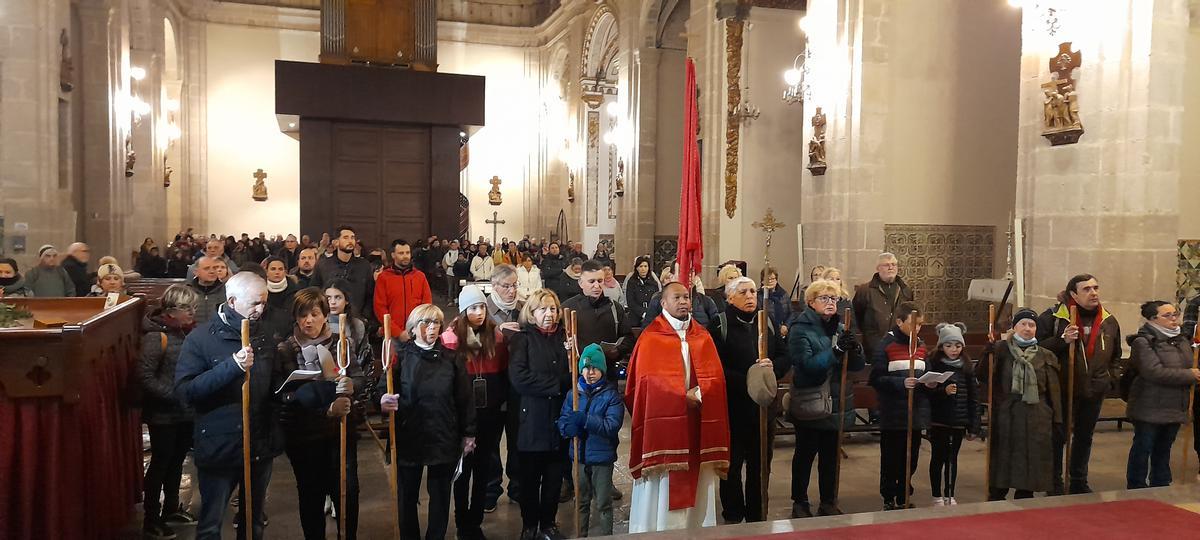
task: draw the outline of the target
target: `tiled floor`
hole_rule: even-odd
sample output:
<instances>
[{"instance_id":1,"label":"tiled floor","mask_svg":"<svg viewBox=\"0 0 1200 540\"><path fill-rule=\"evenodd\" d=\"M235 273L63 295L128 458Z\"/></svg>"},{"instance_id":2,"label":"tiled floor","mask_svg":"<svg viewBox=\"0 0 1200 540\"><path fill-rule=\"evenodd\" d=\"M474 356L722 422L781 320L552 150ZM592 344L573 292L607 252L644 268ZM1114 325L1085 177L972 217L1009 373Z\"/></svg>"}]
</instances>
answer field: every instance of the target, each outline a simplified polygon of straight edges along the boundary
<instances>
[{"instance_id":1,"label":"tiled floor","mask_svg":"<svg viewBox=\"0 0 1200 540\"><path fill-rule=\"evenodd\" d=\"M359 537L367 539L391 539L393 532L392 505L381 451L369 434L359 442L359 465L362 500ZM868 434L856 434L844 448L848 457L843 461L841 508L848 513L868 513L880 510L881 503L878 493L878 439ZM1132 432L1128 424L1119 432L1115 422L1106 422L1099 427L1091 462L1091 485L1097 492L1121 490L1125 487L1125 468ZM302 538L297 517L294 477L285 456L276 460L267 506L269 520L268 535L273 538ZM790 510L790 463L794 441L789 435L776 440L770 488L770 520L787 520ZM919 512L889 512L886 517L850 516L839 519L806 520L751 525L735 528L721 527L704 535L715 538L729 534L759 534L776 530L790 530L794 527L831 526L899 519L905 515L926 515ZM982 487L984 444L965 441L960 458L957 500L964 505L983 501ZM490 539L518 538L520 528L519 507L503 496L497 511L485 517L484 530ZM614 483L627 496L617 503L615 531L619 534L627 530L632 479L627 471L627 456L622 455L615 474ZM920 465L914 477L915 495L912 501L920 508L931 507L928 470L928 442L922 448ZM938 513L987 511L980 508L1012 507L1002 504L972 505L959 509L929 510ZM572 531L571 505L562 504L558 516L564 532ZM1200 502L1200 488L1189 488L1176 497L1183 501ZM194 527L178 527L179 539L193 539ZM329 538L336 538L335 522L331 517L327 531ZM622 433L622 450L627 452L628 424ZM810 496L817 499L814 467ZM1196 486L1194 465L1188 484ZM185 481L185 497L190 498L189 482ZM232 537L232 528L226 523L227 536ZM449 530L454 533L452 516ZM1178 449L1173 455L1178 462ZM193 504L198 509L198 499Z\"/></svg>"}]
</instances>

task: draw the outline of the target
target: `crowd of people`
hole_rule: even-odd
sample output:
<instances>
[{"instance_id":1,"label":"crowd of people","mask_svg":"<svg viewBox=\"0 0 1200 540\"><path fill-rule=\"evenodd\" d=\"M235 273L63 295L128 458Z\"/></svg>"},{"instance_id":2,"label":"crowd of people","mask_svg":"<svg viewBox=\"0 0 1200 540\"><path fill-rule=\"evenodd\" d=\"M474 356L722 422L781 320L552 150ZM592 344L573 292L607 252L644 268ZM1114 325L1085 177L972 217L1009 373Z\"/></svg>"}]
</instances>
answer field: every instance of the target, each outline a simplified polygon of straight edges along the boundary
<instances>
[{"instance_id":1,"label":"crowd of people","mask_svg":"<svg viewBox=\"0 0 1200 540\"><path fill-rule=\"evenodd\" d=\"M1127 488L1170 485L1169 451L1181 425L1192 420L1188 403L1200 374L1192 363L1192 335L1200 301L1188 302L1186 315L1170 302L1151 300L1142 305L1140 329L1127 337L1101 302L1099 280L1086 273L1069 278L1057 304L1043 313L1015 307L1009 331L989 344L978 359L966 354L966 325L949 321L936 324L937 343L921 341L922 311L893 254L880 254L872 279L850 290L836 268L817 267L789 293L773 268L764 268L755 282L736 263L721 266L714 290L674 264L655 270L649 257L634 258L623 282L603 245L589 257L579 244L503 239L495 250L487 241L393 240L389 250L364 248L352 227L342 226L313 245L307 237L177 237L164 265L149 238L134 265L140 275L191 275L188 281L170 286L145 321L139 370L152 454L145 481L145 533L148 538L173 538L172 524L197 522L197 538L217 538L232 495L252 503L251 529L258 537L268 524L263 505L274 457L286 454L295 475L300 522L306 538L324 538L327 514L343 515L347 538L355 538L358 525L357 429L351 429L344 471L337 425L344 418L354 427L376 412L386 415L395 434L399 532L403 538L444 538L452 509L458 538L484 538L484 521L503 493L521 505L522 540L565 538L556 512L578 487L579 535L613 533L613 502L626 496L612 482L627 411L631 420L628 456L633 477L629 533L715 525L718 499L724 523L762 520L759 412L784 416L796 429L791 475L792 518L838 514L840 435L857 417L845 374L866 381L879 398L870 415L880 432L880 493L883 510L913 507L917 501L955 506L958 457L964 438L990 437L989 500L1087 492L1092 436L1106 396L1126 398L1134 433L1127 466ZM39 249L39 265L22 276L12 259L0 259L0 286L4 295L68 296L119 291L127 275L111 260L88 272L88 246L74 243L61 259L52 245ZM250 374L251 491L242 488L242 374ZM196 517L178 503L183 457L192 452L202 505ZM916 498L910 484L925 440L930 445L930 498ZM783 407L773 408L778 379L792 378ZM808 478L816 463L819 503L810 505ZM417 502L423 480L429 497L422 521ZM241 321L250 320L250 346L242 346ZM341 507L338 482L347 477L346 508Z\"/></svg>"}]
</instances>

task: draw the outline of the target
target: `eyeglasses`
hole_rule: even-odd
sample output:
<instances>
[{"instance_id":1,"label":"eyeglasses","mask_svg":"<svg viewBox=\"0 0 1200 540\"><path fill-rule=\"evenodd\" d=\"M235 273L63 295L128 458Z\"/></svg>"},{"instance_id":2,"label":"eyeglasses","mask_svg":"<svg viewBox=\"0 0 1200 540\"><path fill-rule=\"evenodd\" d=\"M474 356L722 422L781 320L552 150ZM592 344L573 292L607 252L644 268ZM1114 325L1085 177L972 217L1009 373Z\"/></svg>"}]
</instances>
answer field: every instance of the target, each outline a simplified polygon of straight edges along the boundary
<instances>
[{"instance_id":1,"label":"eyeglasses","mask_svg":"<svg viewBox=\"0 0 1200 540\"><path fill-rule=\"evenodd\" d=\"M494 284L494 288L501 290L511 290L516 288L517 286L515 283L507 284L504 283Z\"/></svg>"},{"instance_id":2,"label":"eyeglasses","mask_svg":"<svg viewBox=\"0 0 1200 540\"><path fill-rule=\"evenodd\" d=\"M1174 320L1179 318L1181 312L1175 311L1167 313L1159 314L1158 317L1168 319Z\"/></svg>"},{"instance_id":3,"label":"eyeglasses","mask_svg":"<svg viewBox=\"0 0 1200 540\"><path fill-rule=\"evenodd\" d=\"M836 303L839 298L835 296L825 295L821 295L814 298L820 303L831 304Z\"/></svg>"}]
</instances>

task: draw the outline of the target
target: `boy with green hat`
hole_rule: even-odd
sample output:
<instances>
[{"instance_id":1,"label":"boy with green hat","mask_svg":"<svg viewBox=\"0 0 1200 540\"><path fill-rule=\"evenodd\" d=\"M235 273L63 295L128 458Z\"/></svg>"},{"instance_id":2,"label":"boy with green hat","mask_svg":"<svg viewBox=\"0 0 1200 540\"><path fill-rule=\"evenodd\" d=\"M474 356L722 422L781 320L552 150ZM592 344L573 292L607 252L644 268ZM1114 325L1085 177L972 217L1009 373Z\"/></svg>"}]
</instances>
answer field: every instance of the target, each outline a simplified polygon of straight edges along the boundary
<instances>
[{"instance_id":1,"label":"boy with green hat","mask_svg":"<svg viewBox=\"0 0 1200 540\"><path fill-rule=\"evenodd\" d=\"M611 536L613 528L612 481L614 465L617 458L618 436L624 417L624 403L615 386L607 381L605 375L607 367L604 353L598 344L590 344L582 351L579 361L579 410L573 410L571 399L565 400L557 424L564 438L579 438L579 474L577 480L579 488L580 534L587 537L590 523L591 503L595 500L599 517L597 534Z\"/></svg>"}]
</instances>

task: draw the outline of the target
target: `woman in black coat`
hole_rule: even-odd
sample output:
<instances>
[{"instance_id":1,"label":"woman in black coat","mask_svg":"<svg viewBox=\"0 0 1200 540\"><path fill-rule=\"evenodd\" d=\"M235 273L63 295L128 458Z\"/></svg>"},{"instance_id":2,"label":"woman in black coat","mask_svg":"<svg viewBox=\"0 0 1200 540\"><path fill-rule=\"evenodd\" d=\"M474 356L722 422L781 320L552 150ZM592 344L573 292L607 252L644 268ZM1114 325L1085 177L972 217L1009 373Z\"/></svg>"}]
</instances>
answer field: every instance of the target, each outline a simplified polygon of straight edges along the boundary
<instances>
[{"instance_id":1,"label":"woman in black coat","mask_svg":"<svg viewBox=\"0 0 1200 540\"><path fill-rule=\"evenodd\" d=\"M634 271L625 278L624 290L631 326L640 326L655 294L660 292L662 287L657 277L651 270L649 257L639 255L634 262Z\"/></svg>"},{"instance_id":2,"label":"woman in black coat","mask_svg":"<svg viewBox=\"0 0 1200 540\"><path fill-rule=\"evenodd\" d=\"M556 422L565 396L572 384L565 346L565 334L560 325L560 306L558 298L552 291L541 289L533 293L525 303L519 319L523 329L512 336L509 348L509 374L515 394L509 398L519 409L518 452L521 492L522 540L549 538L555 540L564 538L555 522L561 486L566 468L566 459Z\"/></svg>"},{"instance_id":3,"label":"woman in black coat","mask_svg":"<svg viewBox=\"0 0 1200 540\"><path fill-rule=\"evenodd\" d=\"M421 539L418 511L419 490L424 470L428 468L427 489L429 498L427 531L424 538L431 540L444 538L448 524L453 474L460 456L475 449L476 420L470 379L464 365L445 350L439 340L444 318L442 310L430 304L423 304L412 311L406 323L406 331L414 338L398 346L393 376L396 394L383 394L380 407L384 413L395 412L399 490L401 539ZM379 385L386 389L386 377Z\"/></svg>"}]
</instances>

